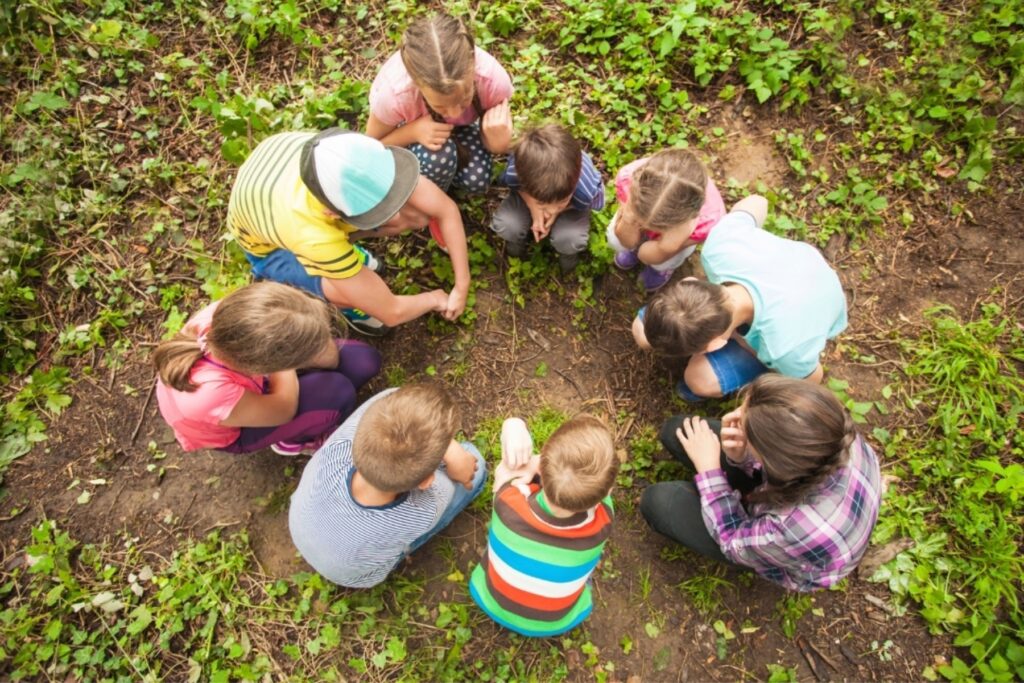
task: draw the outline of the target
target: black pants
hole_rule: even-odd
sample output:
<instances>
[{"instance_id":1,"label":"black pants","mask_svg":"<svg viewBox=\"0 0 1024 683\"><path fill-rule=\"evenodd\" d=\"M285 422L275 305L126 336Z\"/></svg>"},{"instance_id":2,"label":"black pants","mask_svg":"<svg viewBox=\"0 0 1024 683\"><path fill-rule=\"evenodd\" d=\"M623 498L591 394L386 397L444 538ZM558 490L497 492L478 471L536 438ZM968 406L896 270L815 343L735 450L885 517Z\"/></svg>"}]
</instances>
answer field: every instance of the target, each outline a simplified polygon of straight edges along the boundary
<instances>
[{"instance_id":1,"label":"black pants","mask_svg":"<svg viewBox=\"0 0 1024 683\"><path fill-rule=\"evenodd\" d=\"M652 529L711 559L724 562L729 562L704 524L701 501L698 489L692 481L673 481L653 484L645 489L641 501L641 512ZM673 416L663 424L660 434L660 441L674 458L694 470L693 464L676 436L675 432L689 416ZM758 471L753 478L741 469L730 463L723 452L720 456L720 462L730 486L744 494L748 493L761 484L761 476ZM721 426L720 420L706 420L720 438Z\"/></svg>"}]
</instances>

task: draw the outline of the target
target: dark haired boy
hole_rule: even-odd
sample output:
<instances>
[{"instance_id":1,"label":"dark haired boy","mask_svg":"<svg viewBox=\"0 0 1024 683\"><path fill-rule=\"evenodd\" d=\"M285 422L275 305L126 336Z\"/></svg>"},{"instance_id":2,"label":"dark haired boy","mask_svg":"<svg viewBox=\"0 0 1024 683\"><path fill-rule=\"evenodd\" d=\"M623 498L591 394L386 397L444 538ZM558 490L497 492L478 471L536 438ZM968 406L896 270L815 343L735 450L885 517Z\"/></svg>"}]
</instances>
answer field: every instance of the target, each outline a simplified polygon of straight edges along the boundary
<instances>
[{"instance_id":1,"label":"dark haired boy","mask_svg":"<svg viewBox=\"0 0 1024 683\"><path fill-rule=\"evenodd\" d=\"M507 169L498 181L513 190L499 207L493 218L492 228L506 243L509 256L523 257L531 234L535 243L550 235L552 244L558 254L561 271L568 272L576 268L580 253L588 247L591 211L603 208L605 199L603 181L592 161L569 131L558 124L549 124L526 131L511 149Z\"/></svg>"}]
</instances>

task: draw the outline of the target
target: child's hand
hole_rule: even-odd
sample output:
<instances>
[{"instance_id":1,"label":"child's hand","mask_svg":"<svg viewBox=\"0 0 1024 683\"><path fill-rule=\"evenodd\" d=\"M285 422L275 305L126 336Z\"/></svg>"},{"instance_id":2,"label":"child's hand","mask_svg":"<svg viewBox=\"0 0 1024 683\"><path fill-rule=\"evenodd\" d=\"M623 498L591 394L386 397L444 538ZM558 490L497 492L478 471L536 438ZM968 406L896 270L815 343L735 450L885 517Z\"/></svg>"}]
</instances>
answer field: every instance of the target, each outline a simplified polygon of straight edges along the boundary
<instances>
[{"instance_id":1,"label":"child's hand","mask_svg":"<svg viewBox=\"0 0 1024 683\"><path fill-rule=\"evenodd\" d=\"M457 442L452 440L443 459L448 478L454 482L460 483L468 489L472 489L472 483L478 464L476 458Z\"/></svg>"},{"instance_id":2,"label":"child's hand","mask_svg":"<svg viewBox=\"0 0 1024 683\"><path fill-rule=\"evenodd\" d=\"M412 126L416 141L431 151L437 151L441 149L447 141L450 136L454 126L450 124L435 122L429 115L425 115L408 125Z\"/></svg>"},{"instance_id":3,"label":"child's hand","mask_svg":"<svg viewBox=\"0 0 1024 683\"><path fill-rule=\"evenodd\" d=\"M446 320L452 321L458 318L463 312L465 308L467 299L467 292L456 287L452 289L451 293L447 295L445 308L442 314Z\"/></svg>"},{"instance_id":4,"label":"child's hand","mask_svg":"<svg viewBox=\"0 0 1024 683\"><path fill-rule=\"evenodd\" d=\"M525 422L519 418L508 418L503 422L501 436L502 463L514 470L524 467L530 460L533 454L533 441Z\"/></svg>"},{"instance_id":5,"label":"child's hand","mask_svg":"<svg viewBox=\"0 0 1024 683\"><path fill-rule=\"evenodd\" d=\"M508 100L504 100L484 113L481 122L481 132L485 145L490 152L498 154L505 152L510 147L513 131L512 119Z\"/></svg>"},{"instance_id":6,"label":"child's hand","mask_svg":"<svg viewBox=\"0 0 1024 683\"><path fill-rule=\"evenodd\" d=\"M722 449L730 461L739 464L746 460L747 442L742 426L743 411L742 406L722 417L721 441Z\"/></svg>"},{"instance_id":7,"label":"child's hand","mask_svg":"<svg viewBox=\"0 0 1024 683\"><path fill-rule=\"evenodd\" d=\"M449 298L448 293L441 289L437 289L427 293L432 302L431 311L443 314L447 311Z\"/></svg>"},{"instance_id":8,"label":"child's hand","mask_svg":"<svg viewBox=\"0 0 1024 683\"><path fill-rule=\"evenodd\" d=\"M681 428L676 429L676 435L693 464L698 473L720 468L720 455L721 449L719 440L707 422L699 417L691 417L684 420Z\"/></svg>"},{"instance_id":9,"label":"child's hand","mask_svg":"<svg viewBox=\"0 0 1024 683\"><path fill-rule=\"evenodd\" d=\"M540 467L540 456L532 456L529 460L526 465L517 469L510 467L503 459L494 470L494 480L492 491L496 492L507 483L512 482L516 484L528 484L536 477Z\"/></svg>"}]
</instances>

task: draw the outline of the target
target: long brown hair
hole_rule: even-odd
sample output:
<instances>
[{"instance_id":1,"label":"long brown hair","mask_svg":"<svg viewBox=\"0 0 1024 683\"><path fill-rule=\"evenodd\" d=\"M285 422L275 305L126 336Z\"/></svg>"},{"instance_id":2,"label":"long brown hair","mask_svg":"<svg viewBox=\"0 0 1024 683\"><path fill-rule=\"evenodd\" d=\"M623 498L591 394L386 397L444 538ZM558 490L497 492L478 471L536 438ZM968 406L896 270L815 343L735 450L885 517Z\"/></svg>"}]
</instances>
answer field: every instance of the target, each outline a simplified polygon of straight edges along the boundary
<instances>
[{"instance_id":1,"label":"long brown hair","mask_svg":"<svg viewBox=\"0 0 1024 683\"><path fill-rule=\"evenodd\" d=\"M475 71L475 42L471 32L462 20L443 13L419 19L411 24L404 34L400 52L402 61L414 83L421 88L425 87L444 95L450 94L468 80L472 81Z\"/></svg>"},{"instance_id":2,"label":"long brown hair","mask_svg":"<svg viewBox=\"0 0 1024 683\"><path fill-rule=\"evenodd\" d=\"M697 217L704 202L708 178L704 164L689 150L674 148L658 152L634 174L629 192L628 209L629 216L642 224L642 228L663 232L673 229Z\"/></svg>"},{"instance_id":3,"label":"long brown hair","mask_svg":"<svg viewBox=\"0 0 1024 683\"><path fill-rule=\"evenodd\" d=\"M849 461L849 449L858 435L850 415L831 391L809 381L772 374L766 374L757 378L745 391L743 426L749 444L760 456L766 483L748 496L748 501L773 508L802 503L836 471Z\"/></svg>"},{"instance_id":4,"label":"long brown hair","mask_svg":"<svg viewBox=\"0 0 1024 683\"><path fill-rule=\"evenodd\" d=\"M326 303L290 286L273 282L258 282L235 291L223 299L214 312L204 346L193 327L187 325L171 339L158 345L153 355L153 361L162 382L178 391L193 392L197 387L190 379L191 368L209 352L236 371L254 374L264 374L303 367L325 349L332 336L330 310Z\"/></svg>"}]
</instances>

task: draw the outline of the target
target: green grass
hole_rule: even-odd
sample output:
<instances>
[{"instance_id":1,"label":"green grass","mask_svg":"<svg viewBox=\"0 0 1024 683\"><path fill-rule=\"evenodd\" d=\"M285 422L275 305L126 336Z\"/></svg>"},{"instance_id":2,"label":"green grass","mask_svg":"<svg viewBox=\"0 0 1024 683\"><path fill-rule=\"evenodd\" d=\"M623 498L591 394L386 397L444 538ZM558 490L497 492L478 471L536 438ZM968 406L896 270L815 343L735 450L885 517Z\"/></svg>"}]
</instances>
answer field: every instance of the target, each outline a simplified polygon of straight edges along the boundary
<instances>
[{"instance_id":1,"label":"green grass","mask_svg":"<svg viewBox=\"0 0 1024 683\"><path fill-rule=\"evenodd\" d=\"M888 495L887 506L873 537L876 543L902 536L914 539L916 546L879 570L874 579L887 582L893 593L920 605L921 613L933 632L954 632L957 645L968 647L974 665L957 658L938 672L954 681L980 675L988 680L1019 680L1024 674L1024 615L1019 600L1024 572L1021 548L1024 488L1024 434L1019 427L1024 404L1024 335L1013 316L1008 316L996 305L988 302L975 320L962 321L953 309L942 305L927 312L929 325L920 339L904 341L905 377L897 399L909 410L905 426L878 435L885 441L885 455L902 482Z\"/></svg>"},{"instance_id":2,"label":"green grass","mask_svg":"<svg viewBox=\"0 0 1024 683\"><path fill-rule=\"evenodd\" d=\"M383 5L299 0L228 0L224 3L34 0L0 7L0 402L0 474L42 440L68 405L75 382L144 360L139 343L171 333L200 305L249 281L238 246L223 238L223 215L236 168L260 139L283 130L363 125L371 77L408 22L428 9L404 0ZM609 176L626 162L668 145L688 145L709 158L743 142L720 123L727 108L781 124L767 132L787 174L780 184L752 183L773 202L767 229L823 245L835 235L856 243L915 227L934 196L949 196L949 218L968 217L972 194L994 194L1019 173L1024 92L1024 1L840 0L836 2L695 0L630 3L608 0L494 2L478 7L462 0L445 6L472 19L478 40L514 74L516 124L556 119L572 129ZM141 560L138 552L83 547L47 525L36 530L33 555L49 559L6 578L2 652L22 678L257 678L282 671L295 678L446 678L555 680L567 676L565 650L576 649L598 679L612 673L587 639L524 652L520 639L477 656L469 635L478 618L462 603L416 604L423 586L403 580L364 595L330 589L313 575L275 583L255 573L244 536L185 544L139 598L125 586ZM1022 677L1020 587L1022 344L1015 311L988 306L971 322L967 311L934 310L922 335L899 340L907 366L878 397L855 399L841 377L829 383L859 421L886 421L874 431L899 482L888 497L875 540L911 536L918 543L879 573L896 594L917 605L931 630L952 633L969 654L925 675L1009 680ZM594 216L589 259L571 278L559 277L550 248L497 266L498 243L484 227L469 236L474 287L459 328L432 318L432 333L465 332L475 324L475 288L491 278L518 304L548 292L571 303L574 329L586 332L587 313L604 306L594 287L611 260L603 234L614 205ZM445 285L453 280L447 259L416 237L384 246L398 292ZM654 428L641 425L629 444L617 487L628 495L648 482L681 475L676 465L660 458ZM538 447L566 416L548 407L529 420ZM715 607L716 581L699 575L683 590L697 603ZM474 440L493 457L502 416L477 426ZM126 606L106 614L89 606L95 594L110 591ZM487 225L487 202L475 199L464 207L470 223ZM457 357L433 372L458 380L468 369ZM400 385L412 370L389 364L387 382ZM279 650L264 646L281 625L290 642ZM410 625L429 622L442 631L429 642ZM719 182L730 200L752 189ZM773 667L772 680L795 679L792 668ZM167 606L153 598L157 585L170 591ZM814 119L810 127L794 116L806 108Z\"/></svg>"}]
</instances>

